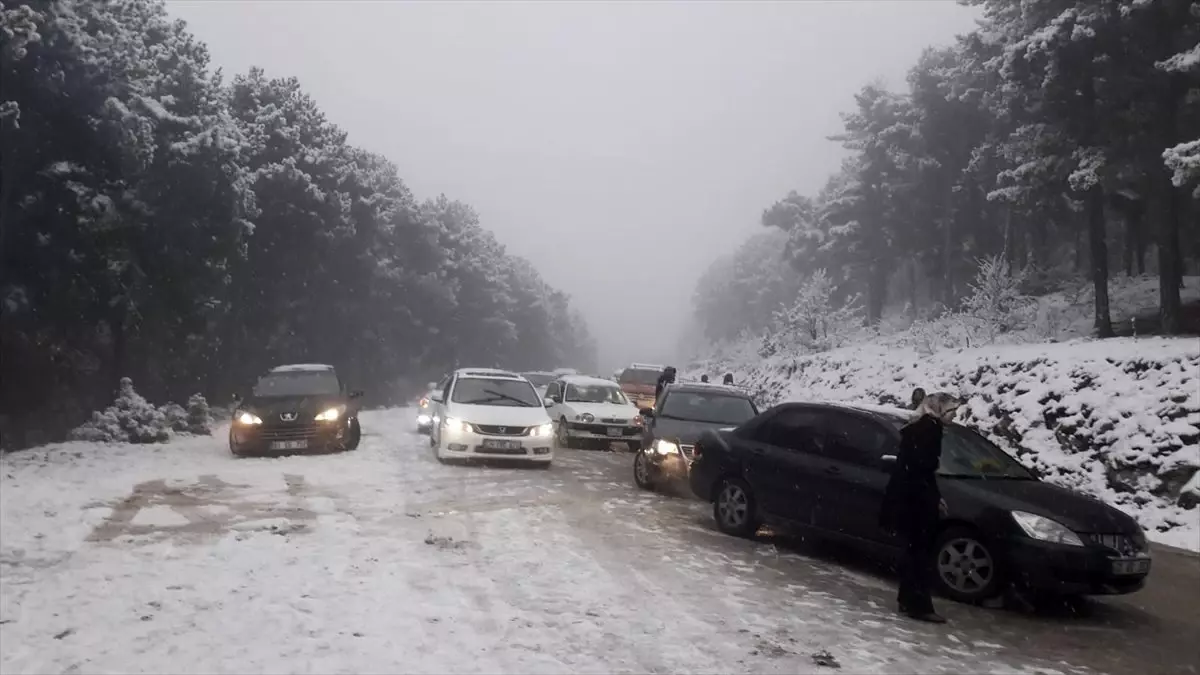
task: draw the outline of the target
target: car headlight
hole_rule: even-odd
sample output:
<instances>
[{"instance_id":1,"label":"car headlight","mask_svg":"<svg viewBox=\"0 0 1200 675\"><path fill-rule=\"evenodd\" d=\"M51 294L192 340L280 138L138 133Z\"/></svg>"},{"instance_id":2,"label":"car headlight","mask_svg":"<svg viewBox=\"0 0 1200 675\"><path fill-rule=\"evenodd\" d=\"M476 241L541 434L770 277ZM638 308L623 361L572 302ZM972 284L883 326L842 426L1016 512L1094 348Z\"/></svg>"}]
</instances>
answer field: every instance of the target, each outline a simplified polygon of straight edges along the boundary
<instances>
[{"instance_id":1,"label":"car headlight","mask_svg":"<svg viewBox=\"0 0 1200 675\"><path fill-rule=\"evenodd\" d=\"M472 431L471 425L464 421L453 417L445 417L443 420L443 424L446 431L453 433L468 433Z\"/></svg>"},{"instance_id":2,"label":"car headlight","mask_svg":"<svg viewBox=\"0 0 1200 675\"><path fill-rule=\"evenodd\" d=\"M639 427L644 425L644 420L641 415L637 415L631 419L630 423L634 426L639 426Z\"/></svg>"},{"instance_id":3,"label":"car headlight","mask_svg":"<svg viewBox=\"0 0 1200 675\"><path fill-rule=\"evenodd\" d=\"M316 415L315 420L318 421L324 421L328 422L337 421L341 416L345 410L345 406L337 406L328 409Z\"/></svg>"},{"instance_id":4,"label":"car headlight","mask_svg":"<svg viewBox=\"0 0 1200 675\"><path fill-rule=\"evenodd\" d=\"M575 421L581 421L587 423L593 422L595 418L593 414L589 413L583 413L575 416Z\"/></svg>"},{"instance_id":5,"label":"car headlight","mask_svg":"<svg viewBox=\"0 0 1200 675\"><path fill-rule=\"evenodd\" d=\"M548 437L553 435L554 431L554 423L546 423L533 427L530 431L530 437Z\"/></svg>"},{"instance_id":6,"label":"car headlight","mask_svg":"<svg viewBox=\"0 0 1200 675\"><path fill-rule=\"evenodd\" d=\"M237 423L244 425L262 425L262 419L258 416L252 413L244 411L237 417Z\"/></svg>"},{"instance_id":7,"label":"car headlight","mask_svg":"<svg viewBox=\"0 0 1200 675\"><path fill-rule=\"evenodd\" d=\"M679 453L680 451L678 444L662 439L658 439L652 446L652 448L657 454L666 455Z\"/></svg>"},{"instance_id":8,"label":"car headlight","mask_svg":"<svg viewBox=\"0 0 1200 675\"><path fill-rule=\"evenodd\" d=\"M1012 517L1025 534L1036 540L1074 546L1083 546L1083 542L1077 534L1061 523L1046 517L1031 513L1020 511L1012 511Z\"/></svg>"}]
</instances>

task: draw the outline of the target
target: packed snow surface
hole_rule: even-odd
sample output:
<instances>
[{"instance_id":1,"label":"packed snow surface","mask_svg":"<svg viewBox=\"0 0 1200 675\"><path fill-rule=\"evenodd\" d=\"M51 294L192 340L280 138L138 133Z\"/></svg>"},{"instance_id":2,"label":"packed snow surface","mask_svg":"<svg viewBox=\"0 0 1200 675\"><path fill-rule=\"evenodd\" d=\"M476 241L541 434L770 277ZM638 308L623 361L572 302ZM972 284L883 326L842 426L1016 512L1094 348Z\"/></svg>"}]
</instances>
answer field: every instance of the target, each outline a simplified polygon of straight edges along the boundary
<instances>
[{"instance_id":1,"label":"packed snow surface","mask_svg":"<svg viewBox=\"0 0 1200 675\"><path fill-rule=\"evenodd\" d=\"M739 541L663 515L664 499L612 481L591 464L604 453L565 453L550 472L508 468L442 466L434 461L424 438L411 433L414 410L365 412L363 445L354 453L255 460L230 458L221 437L182 437L162 446L72 443L10 455L0 460L0 672L301 673L829 672L827 652L848 672L959 672L969 662L973 671L1047 673L1075 670L948 629L907 622L875 603L851 602L817 583L765 583L753 575L774 557L761 547L719 548Z\"/></svg>"}]
</instances>

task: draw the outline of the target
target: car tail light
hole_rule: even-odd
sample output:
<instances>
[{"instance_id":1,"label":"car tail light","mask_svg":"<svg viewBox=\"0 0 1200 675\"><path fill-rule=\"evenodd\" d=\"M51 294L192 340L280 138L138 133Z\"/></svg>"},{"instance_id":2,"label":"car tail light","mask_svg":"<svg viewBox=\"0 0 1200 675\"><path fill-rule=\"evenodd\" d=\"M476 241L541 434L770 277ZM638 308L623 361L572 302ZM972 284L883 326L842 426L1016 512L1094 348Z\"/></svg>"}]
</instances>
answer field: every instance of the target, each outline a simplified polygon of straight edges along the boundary
<instances>
[{"instance_id":1,"label":"car tail light","mask_svg":"<svg viewBox=\"0 0 1200 675\"><path fill-rule=\"evenodd\" d=\"M644 426L644 420L641 415L638 415L633 418L633 426Z\"/></svg>"}]
</instances>

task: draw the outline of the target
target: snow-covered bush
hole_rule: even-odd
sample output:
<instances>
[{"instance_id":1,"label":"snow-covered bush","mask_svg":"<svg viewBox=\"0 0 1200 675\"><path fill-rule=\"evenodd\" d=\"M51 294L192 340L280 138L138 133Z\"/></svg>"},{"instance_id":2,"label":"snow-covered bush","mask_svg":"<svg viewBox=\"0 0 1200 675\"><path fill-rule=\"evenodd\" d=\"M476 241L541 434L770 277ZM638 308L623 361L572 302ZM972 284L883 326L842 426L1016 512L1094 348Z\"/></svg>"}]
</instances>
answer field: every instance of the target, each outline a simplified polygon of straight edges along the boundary
<instances>
[{"instance_id":1,"label":"snow-covered bush","mask_svg":"<svg viewBox=\"0 0 1200 675\"><path fill-rule=\"evenodd\" d=\"M134 390L132 380L127 377L121 379L118 395L114 403L102 412L94 412L92 420L71 431L70 436L72 440L104 442L154 443L168 441L171 435L171 427L166 415L148 402Z\"/></svg>"},{"instance_id":2,"label":"snow-covered bush","mask_svg":"<svg viewBox=\"0 0 1200 675\"><path fill-rule=\"evenodd\" d=\"M844 344L850 334L858 328L861 312L856 297L839 306L834 303L834 284L823 269L818 269L801 286L794 301L788 306L775 313L772 328L763 343L762 355L767 356L776 352L780 344L798 345L809 351L824 351Z\"/></svg>"},{"instance_id":3,"label":"snow-covered bush","mask_svg":"<svg viewBox=\"0 0 1200 675\"><path fill-rule=\"evenodd\" d=\"M970 285L972 294L965 302L966 312L976 319L991 344L998 335L1015 331L1029 326L1031 314L1035 307L1033 299L1022 293L1021 286L1024 281L1024 273L1012 273L1006 257L999 255L978 260L979 266L975 280Z\"/></svg>"},{"instance_id":4,"label":"snow-covered bush","mask_svg":"<svg viewBox=\"0 0 1200 675\"><path fill-rule=\"evenodd\" d=\"M200 435L212 435L213 418L207 401L203 395L196 393L189 398L185 422L185 430L189 433Z\"/></svg>"},{"instance_id":5,"label":"snow-covered bush","mask_svg":"<svg viewBox=\"0 0 1200 675\"><path fill-rule=\"evenodd\" d=\"M162 412L167 421L169 428L174 432L183 432L187 430L187 422L188 412L181 406L174 403L168 403L159 407L159 411Z\"/></svg>"}]
</instances>

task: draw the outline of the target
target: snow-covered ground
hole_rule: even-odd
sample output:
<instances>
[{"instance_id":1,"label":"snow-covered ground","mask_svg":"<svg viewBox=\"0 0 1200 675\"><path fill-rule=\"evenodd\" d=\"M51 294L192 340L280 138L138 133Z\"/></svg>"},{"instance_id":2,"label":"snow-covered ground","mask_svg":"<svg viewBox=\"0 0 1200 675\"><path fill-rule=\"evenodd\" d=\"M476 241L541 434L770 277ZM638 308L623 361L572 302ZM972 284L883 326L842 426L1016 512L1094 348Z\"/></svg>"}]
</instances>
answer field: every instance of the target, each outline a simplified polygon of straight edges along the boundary
<instances>
[{"instance_id":1,"label":"snow-covered ground","mask_svg":"<svg viewBox=\"0 0 1200 675\"><path fill-rule=\"evenodd\" d=\"M933 627L897 619L889 605L852 599L835 592L837 584L877 584L831 565L791 558L788 569L810 565L813 582L782 581L770 548L718 535L700 524L703 505L641 492L611 476L619 456L565 451L550 472L490 467L448 467L434 462L424 440L411 432L412 410L367 412L362 448L343 455L233 460L221 434L152 446L68 444L9 455L0 464L0 672L300 673L827 672L811 655L827 649L847 672L962 672L1065 672L1079 670L979 636L957 626Z\"/></svg>"},{"instance_id":2,"label":"snow-covered ground","mask_svg":"<svg viewBox=\"0 0 1200 675\"><path fill-rule=\"evenodd\" d=\"M1200 552L1200 509L1179 504L1180 493L1200 489L1195 477L1200 469L1200 342L1195 339L1124 338L1037 344L1002 345L925 354L896 344L866 344L813 354L781 354L762 360L751 343L693 365L688 374L733 372L765 404L796 400L826 400L907 405L914 387L968 396L968 407L959 420L978 429L1043 474L1046 479L1094 495L1130 513L1145 527L1151 540Z\"/></svg>"}]
</instances>

